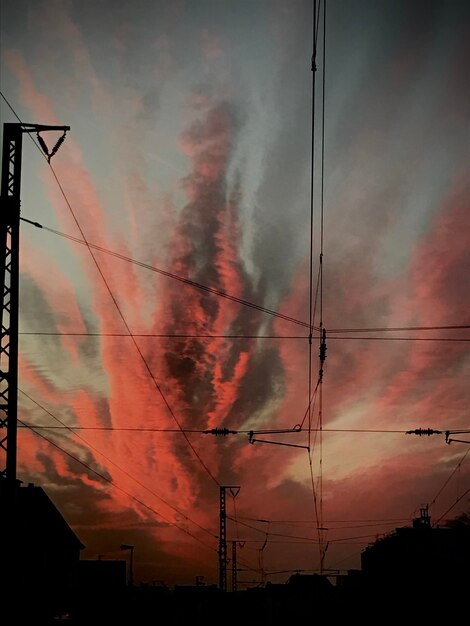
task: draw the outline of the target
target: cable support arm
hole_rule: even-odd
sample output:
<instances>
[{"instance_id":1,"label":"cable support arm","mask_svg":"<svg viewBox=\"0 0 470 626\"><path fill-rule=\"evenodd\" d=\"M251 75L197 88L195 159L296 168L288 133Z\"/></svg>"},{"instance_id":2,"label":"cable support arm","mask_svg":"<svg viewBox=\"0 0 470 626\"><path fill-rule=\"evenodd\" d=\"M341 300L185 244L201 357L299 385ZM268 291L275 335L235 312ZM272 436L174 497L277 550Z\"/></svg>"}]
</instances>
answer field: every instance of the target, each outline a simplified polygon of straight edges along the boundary
<instances>
[{"instance_id":1,"label":"cable support arm","mask_svg":"<svg viewBox=\"0 0 470 626\"><path fill-rule=\"evenodd\" d=\"M464 440L451 438L450 435L467 434L469 434L470 432L469 430L449 430L445 431L445 442L448 444L454 442L470 444L470 440Z\"/></svg>"},{"instance_id":2,"label":"cable support arm","mask_svg":"<svg viewBox=\"0 0 470 626\"><path fill-rule=\"evenodd\" d=\"M26 123L19 124L23 132L29 133L33 132L54 131L61 131L66 132L70 131L70 126L60 125L46 125Z\"/></svg>"},{"instance_id":3,"label":"cable support arm","mask_svg":"<svg viewBox=\"0 0 470 626\"><path fill-rule=\"evenodd\" d=\"M297 425L293 428L286 429L256 430L252 430L248 431L249 436L259 435L274 434L285 434L302 432L302 429L300 425Z\"/></svg>"},{"instance_id":4,"label":"cable support arm","mask_svg":"<svg viewBox=\"0 0 470 626\"><path fill-rule=\"evenodd\" d=\"M249 432L248 440L250 444L259 443L264 443L268 444L284 446L289 447L301 448L309 450L309 447L307 446L282 442L273 441L255 438L254 435L254 430Z\"/></svg>"}]
</instances>

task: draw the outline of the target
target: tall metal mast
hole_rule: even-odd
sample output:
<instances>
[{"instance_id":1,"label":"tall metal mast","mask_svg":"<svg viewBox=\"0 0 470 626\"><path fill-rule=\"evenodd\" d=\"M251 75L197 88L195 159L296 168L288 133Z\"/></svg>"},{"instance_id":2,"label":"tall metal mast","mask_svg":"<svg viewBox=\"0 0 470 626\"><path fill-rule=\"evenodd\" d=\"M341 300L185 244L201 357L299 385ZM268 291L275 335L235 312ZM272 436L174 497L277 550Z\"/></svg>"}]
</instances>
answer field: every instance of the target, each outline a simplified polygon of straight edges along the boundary
<instances>
[{"instance_id":1,"label":"tall metal mast","mask_svg":"<svg viewBox=\"0 0 470 626\"><path fill-rule=\"evenodd\" d=\"M239 494L240 486L220 486L220 511L219 516L220 520L219 541L219 548L218 552L219 560L219 587L220 591L227 592L227 550L226 527L226 489L230 489L232 496L235 497Z\"/></svg>"},{"instance_id":2,"label":"tall metal mast","mask_svg":"<svg viewBox=\"0 0 470 626\"><path fill-rule=\"evenodd\" d=\"M47 126L34 124L12 123L5 123L3 139L0 208L0 274L3 285L1 306L0 367L0 479L5 479L12 485L16 483L17 452L18 339L19 293L19 236L22 141L23 133L36 132L41 146L49 160L63 142L68 126ZM62 131L63 135L50 152L39 133L43 131Z\"/></svg>"},{"instance_id":3,"label":"tall metal mast","mask_svg":"<svg viewBox=\"0 0 470 626\"><path fill-rule=\"evenodd\" d=\"M237 584L237 578L238 574L237 565L237 541L233 539L232 544L232 592L237 592L238 587Z\"/></svg>"},{"instance_id":4,"label":"tall metal mast","mask_svg":"<svg viewBox=\"0 0 470 626\"><path fill-rule=\"evenodd\" d=\"M18 385L18 329L19 307L19 238L22 143L23 133L36 132L39 143L49 162L64 140L68 126L48 126L18 123L5 123L3 137L0 206L0 278L3 282L0 321L1 330L0 337L0 591L3 600L0 614L6 617L15 615L15 599L18 593L17 582L22 565L18 560L18 546L21 539L18 532L17 483L17 410ZM59 131L63 133L50 152L39 133L51 130Z\"/></svg>"}]
</instances>

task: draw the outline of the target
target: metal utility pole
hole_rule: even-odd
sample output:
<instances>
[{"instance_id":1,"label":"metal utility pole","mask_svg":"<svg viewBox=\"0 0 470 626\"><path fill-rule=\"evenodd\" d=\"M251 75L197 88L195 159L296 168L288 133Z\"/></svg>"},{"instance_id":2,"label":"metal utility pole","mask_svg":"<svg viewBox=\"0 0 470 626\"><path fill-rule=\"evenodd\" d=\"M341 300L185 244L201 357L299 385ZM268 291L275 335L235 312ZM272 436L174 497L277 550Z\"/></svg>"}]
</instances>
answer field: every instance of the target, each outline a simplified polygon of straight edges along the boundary
<instances>
[{"instance_id":1,"label":"metal utility pole","mask_svg":"<svg viewBox=\"0 0 470 626\"><path fill-rule=\"evenodd\" d=\"M130 550L130 554L129 573L128 586L132 588L134 583L133 566L134 558L133 560L134 550L134 545L126 544L121 544L120 548L122 549L120 550Z\"/></svg>"},{"instance_id":2,"label":"metal utility pole","mask_svg":"<svg viewBox=\"0 0 470 626\"><path fill-rule=\"evenodd\" d=\"M227 590L227 552L226 529L226 489L229 489L233 497L237 496L240 490L240 486L220 486L220 519L219 542L219 548L218 552L219 558L219 589L225 593Z\"/></svg>"},{"instance_id":3,"label":"metal utility pole","mask_svg":"<svg viewBox=\"0 0 470 626\"><path fill-rule=\"evenodd\" d=\"M71 127L65 126L47 126L34 124L12 123L5 123L3 139L1 185L0 208L0 272L3 285L1 306L0 367L0 479L6 479L13 486L16 482L17 452L18 341L19 291L19 237L22 143L23 133L37 132L38 140L49 161L64 140L65 134ZM45 131L62 131L63 135L50 152L39 133Z\"/></svg>"},{"instance_id":4,"label":"metal utility pole","mask_svg":"<svg viewBox=\"0 0 470 626\"><path fill-rule=\"evenodd\" d=\"M19 123L4 123L3 128L0 207L0 277L2 285L0 324L1 328L0 340L0 590L5 601L2 607L2 614L7 616L16 596L17 574L21 567L18 558L17 548L18 544L17 493L17 410L18 384L18 329L19 307L19 238L22 143L23 133L37 132L37 139L49 162L64 140L68 126L49 126ZM45 131L62 131L62 135L50 152L39 133Z\"/></svg>"},{"instance_id":5,"label":"metal utility pole","mask_svg":"<svg viewBox=\"0 0 470 626\"><path fill-rule=\"evenodd\" d=\"M232 592L236 592L237 590L237 541L233 540L235 541L232 541Z\"/></svg>"}]
</instances>

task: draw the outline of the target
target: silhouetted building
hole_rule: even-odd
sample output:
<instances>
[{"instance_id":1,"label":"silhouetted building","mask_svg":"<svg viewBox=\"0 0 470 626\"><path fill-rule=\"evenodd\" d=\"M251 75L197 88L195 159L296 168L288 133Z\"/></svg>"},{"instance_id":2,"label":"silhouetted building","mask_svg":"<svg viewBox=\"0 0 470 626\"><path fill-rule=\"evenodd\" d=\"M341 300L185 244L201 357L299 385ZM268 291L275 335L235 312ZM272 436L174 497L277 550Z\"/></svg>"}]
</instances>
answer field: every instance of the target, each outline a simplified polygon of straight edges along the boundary
<instances>
[{"instance_id":1,"label":"silhouetted building","mask_svg":"<svg viewBox=\"0 0 470 626\"><path fill-rule=\"evenodd\" d=\"M26 486L18 486L16 497L16 539L17 569L14 573L18 596L28 600L18 603L19 614L30 615L34 617L51 616L66 609L76 582L77 568L81 550L85 547L80 541L43 489L30 483Z\"/></svg>"},{"instance_id":2,"label":"silhouetted building","mask_svg":"<svg viewBox=\"0 0 470 626\"><path fill-rule=\"evenodd\" d=\"M289 577L287 584L289 589L293 591L298 591L304 593L311 593L318 597L327 596L331 593L332 585L326 576L318 574L305 574L295 573Z\"/></svg>"},{"instance_id":3,"label":"silhouetted building","mask_svg":"<svg viewBox=\"0 0 470 626\"><path fill-rule=\"evenodd\" d=\"M383 590L414 594L418 591L424 591L428 594L434 591L439 593L447 589L455 593L459 589L468 589L470 582L470 528L433 527L426 509L422 509L420 517L414 520L412 527L397 528L394 532L378 540L362 552L361 560L364 579L368 587L378 591Z\"/></svg>"},{"instance_id":4,"label":"silhouetted building","mask_svg":"<svg viewBox=\"0 0 470 626\"><path fill-rule=\"evenodd\" d=\"M78 562L77 575L77 588L79 592L90 593L111 590L119 591L125 589L126 585L126 560L108 560L100 559L98 560L81 560Z\"/></svg>"}]
</instances>

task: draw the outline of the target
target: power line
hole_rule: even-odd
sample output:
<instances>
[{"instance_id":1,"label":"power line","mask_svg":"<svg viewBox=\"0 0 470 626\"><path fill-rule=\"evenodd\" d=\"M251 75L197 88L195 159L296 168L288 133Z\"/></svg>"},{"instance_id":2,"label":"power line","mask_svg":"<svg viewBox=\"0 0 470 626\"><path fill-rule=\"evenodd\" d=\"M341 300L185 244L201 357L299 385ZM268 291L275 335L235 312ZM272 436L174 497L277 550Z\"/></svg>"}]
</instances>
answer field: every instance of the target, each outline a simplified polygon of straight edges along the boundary
<instances>
[{"instance_id":1,"label":"power line","mask_svg":"<svg viewBox=\"0 0 470 626\"><path fill-rule=\"evenodd\" d=\"M133 336L136 337L161 338L215 338L238 339L308 339L307 335L276 335L258 334L254 335L236 334L215 334L205 333L201 334L189 333L135 333L134 331ZM105 337L129 337L128 333L70 332L25 332L19 332L20 335L51 336L76 336Z\"/></svg>"},{"instance_id":2,"label":"power line","mask_svg":"<svg viewBox=\"0 0 470 626\"><path fill-rule=\"evenodd\" d=\"M28 424L27 427L33 427L39 429L55 429L59 430L64 429L76 431L84 430L95 431L137 432L152 432L173 433L182 434L186 433L199 434L219 434L211 432L214 429L193 429L179 428L171 429L152 427L119 427L89 426L73 426L65 425L61 426ZM375 429L333 429L325 428L321 430L325 433L343 433L386 434L406 434L407 430ZM280 430L259 431L244 429L230 431L230 434L278 434L299 433L308 432L305 430L279 429ZM312 428L312 432L318 432L320 428ZM43 407L33 400L39 406ZM225 433L218 433L223 435Z\"/></svg>"},{"instance_id":3,"label":"power line","mask_svg":"<svg viewBox=\"0 0 470 626\"><path fill-rule=\"evenodd\" d=\"M323 269L324 247L324 184L325 154L325 95L326 73L326 0L323 1L323 43L322 66L322 92L321 125L321 161L320 214L320 246L319 269L319 325L322 336L320 340L319 355L319 405L318 422L319 430L318 434L319 442L319 473L317 482L319 494L319 507L320 515L319 526L323 529L323 431L323 379L324 363L326 356L326 333L323 321ZM327 547L323 543L323 530L319 535L321 541L320 546L320 572L323 573L324 561Z\"/></svg>"},{"instance_id":4,"label":"power line","mask_svg":"<svg viewBox=\"0 0 470 626\"><path fill-rule=\"evenodd\" d=\"M238 303L284 320L310 329L310 324L249 301L195 281L190 280L151 265L98 245L87 241L82 234L82 239L48 227L24 218L20 218L37 227L80 244L115 257L125 261L139 266L177 281ZM390 327L346 328L334 328L328 329L328 333L353 332L367 332L416 331L443 330L470 329L470 324L465 325L430 326ZM314 330L319 330L318 327L313 326Z\"/></svg>"},{"instance_id":5,"label":"power line","mask_svg":"<svg viewBox=\"0 0 470 626\"><path fill-rule=\"evenodd\" d=\"M300 425L301 429L308 414L308 443L307 448L310 472L312 496L317 531L320 560L320 565L322 561L321 511L321 500L319 508L318 496L313 474L311 441L312 425L312 399L315 404L318 387L321 383L320 376L312 395L312 344L314 325L314 321L321 278L321 263L318 272L315 294L315 302L313 302L313 278L314 256L314 214L315 164L315 132L316 76L316 61L320 8L320 3L314 0L313 4L312 37L313 41L312 62L311 67L312 75L311 98L311 152L310 157L311 161L310 168L310 239L309 278L309 326L308 365L308 404L306 412Z\"/></svg>"},{"instance_id":6,"label":"power line","mask_svg":"<svg viewBox=\"0 0 470 626\"><path fill-rule=\"evenodd\" d=\"M324 520L325 523L354 523L369 522L388 523L409 522L410 518L378 518L376 519L363 518L357 519L338 520L334 519L328 520ZM243 516L238 516L238 519L252 521L256 521L262 523L266 523L291 525L310 525L312 524L311 520L285 520L271 519L255 518Z\"/></svg>"},{"instance_id":7,"label":"power line","mask_svg":"<svg viewBox=\"0 0 470 626\"><path fill-rule=\"evenodd\" d=\"M217 538L215 534L205 528L197 522L193 520L179 509L145 485L121 466L115 462L76 432L81 429L72 427L67 425L50 411L21 389L18 389L23 395L58 422L62 426L48 426L44 427L32 424L33 425L22 422L23 426L33 429L63 430L67 430L79 439L90 449L101 455L105 460L116 468L167 506L193 524L208 534L213 538ZM99 428L93 428L94 431ZM106 430L105 426L102 430ZM84 430L92 430L90 429L83 429Z\"/></svg>"},{"instance_id":8,"label":"power line","mask_svg":"<svg viewBox=\"0 0 470 626\"><path fill-rule=\"evenodd\" d=\"M310 542L315 544L319 543L317 539L314 539L310 537L302 536L291 535L282 533L276 533L269 530L269 536L279 537L284 538L293 539L297 539ZM343 541L348 541L351 539L366 539L377 536L376 532L375 534L362 535L358 536L348 537L344 537L336 539L330 539L328 543L337 543ZM266 531L251 525L245 522L238 518L238 523L246 527L266 535ZM234 521L236 520L232 517L227 514L227 518ZM268 542L270 541L268 538Z\"/></svg>"},{"instance_id":9,"label":"power line","mask_svg":"<svg viewBox=\"0 0 470 626\"><path fill-rule=\"evenodd\" d=\"M460 468L470 451L470 447L464 454L458 463L444 483L438 491L437 493L429 505L429 507L433 506L435 503L437 499L442 492L450 481L454 475Z\"/></svg>"},{"instance_id":10,"label":"power line","mask_svg":"<svg viewBox=\"0 0 470 626\"><path fill-rule=\"evenodd\" d=\"M288 322L309 328L309 324L297 319L283 314L220 290L186 278L177 275L119 253L110 250L96 244L91 243L84 239L83 233L81 239L42 225L38 223L27 220L27 222L37 227L80 244L87 246L90 249L96 250L157 273L192 287L199 289L229 300L257 310Z\"/></svg>"},{"instance_id":11,"label":"power line","mask_svg":"<svg viewBox=\"0 0 470 626\"><path fill-rule=\"evenodd\" d=\"M198 338L248 339L309 339L309 335L283 335L261 334L221 334L199 333L136 333L134 332L132 336L142 338L173 338L177 339ZM415 341L438 342L470 342L470 338L462 338L464 337L452 338L418 337L393 337L351 336L334 336L328 338L331 340L358 340L362 341L366 340L385 341ZM74 332L40 331L20 331L18 335L35 336L75 336L98 337L130 337L127 333ZM321 337L313 335L311 339L317 339Z\"/></svg>"},{"instance_id":12,"label":"power line","mask_svg":"<svg viewBox=\"0 0 470 626\"><path fill-rule=\"evenodd\" d=\"M127 491L118 485L110 478L96 470L86 463L51 440L41 433L35 431L34 427L27 426L31 431L37 435L87 469L92 472L106 482L107 482L120 491L162 519L170 525L174 526L206 547L213 551L217 552L217 550L186 529L180 526L176 523L169 520L155 509ZM26 424L20 420L17 421L26 426Z\"/></svg>"},{"instance_id":13,"label":"power line","mask_svg":"<svg viewBox=\"0 0 470 626\"><path fill-rule=\"evenodd\" d=\"M466 495L470 493L470 488L469 488L460 496L456 499L453 503L440 517L433 525L434 526L435 526L453 509Z\"/></svg>"},{"instance_id":14,"label":"power line","mask_svg":"<svg viewBox=\"0 0 470 626\"><path fill-rule=\"evenodd\" d=\"M217 552L216 548L213 548L176 523L169 520L160 513L120 487L113 481L95 470L67 451L46 437L35 430L40 428L51 429L66 429L72 432L76 430L113 430L112 428L100 427L83 428L64 425L60 419L22 390L18 390L40 408L60 423L63 426L43 426L31 425L24 422L19 423L20 427L27 427L38 435L69 456L95 473L133 499L164 519L167 523L176 527L204 545ZM87 445L91 449L102 455L106 460L150 493L187 520L211 536L216 539L216 535L188 516L176 507L150 489L138 480L82 437L76 433L73 433ZM239 558L240 563L244 564L251 571L258 572L258 569L252 567L243 560ZM181 433L181 429L172 429L170 432ZM134 429L116 429L119 430L136 430ZM205 432L203 431L188 431L186 432Z\"/></svg>"},{"instance_id":15,"label":"power line","mask_svg":"<svg viewBox=\"0 0 470 626\"><path fill-rule=\"evenodd\" d=\"M165 404L170 414L179 428L182 429L181 425L168 401L166 396L154 376L147 361L139 347L121 310L105 276L92 250L93 246L88 242L62 185L50 161L46 158L49 167L77 227L83 240L77 240L86 246L100 275L118 313L143 363L157 390ZM221 485L204 462L197 451L191 443L187 435L183 432L186 442L202 466L215 483L219 486ZM2 93L1 95L20 123L23 123L10 104ZM28 134L41 153L45 156L41 149L28 132ZM37 223L26 220L30 223L41 228L45 228ZM51 229L46 229L52 232L60 233ZM69 236L67 237L75 240L76 238ZM112 254L118 256L116 252Z\"/></svg>"},{"instance_id":16,"label":"power line","mask_svg":"<svg viewBox=\"0 0 470 626\"><path fill-rule=\"evenodd\" d=\"M353 328L332 328L328 330L329 333L352 332L380 332L403 331L421 331L444 330L466 329L470 329L470 324L463 324L459 325L452 325L430 326L414 326L392 327L375 327Z\"/></svg>"},{"instance_id":17,"label":"power line","mask_svg":"<svg viewBox=\"0 0 470 626\"><path fill-rule=\"evenodd\" d=\"M165 404L170 414L179 428L182 429L182 427L161 387L158 383L152 372L147 360L143 354L135 338L132 334L131 330L103 272L93 252L91 247L88 243L78 220L56 174L49 162L49 166L53 174L82 237L84 243L87 247L115 307L129 335L132 339L133 344L143 363L146 370L153 382L155 387ZM212 473L190 441L186 434L182 433L186 441L201 465L215 483L220 486L219 482Z\"/></svg>"},{"instance_id":18,"label":"power line","mask_svg":"<svg viewBox=\"0 0 470 626\"><path fill-rule=\"evenodd\" d=\"M236 297L194 281L191 281L162 270L107 249L101 246L97 246L85 240L58 231L22 217L21 219L33 225L86 246L89 248L93 248L121 259L141 266L147 269L161 273L176 280L181 281L201 289L232 300L266 313L305 327L310 329L310 324L294 318L287 316L275 311ZM375 332L408 331L415 330L419 331L440 330L470 329L470 324L462 324L460 325L385 327L353 328L329 328L328 333L351 332ZM0 95L20 123L23 123L18 115L1 90ZM32 135L28 133L29 137L36 146L43 158L47 161L47 158L43 151ZM50 166L62 194L67 203L68 203L65 193L58 180L52 166ZM466 341L468 339L455 339L454 341ZM446 341L453 341L452 339L446 339ZM372 337L368 339L376 339Z\"/></svg>"}]
</instances>

